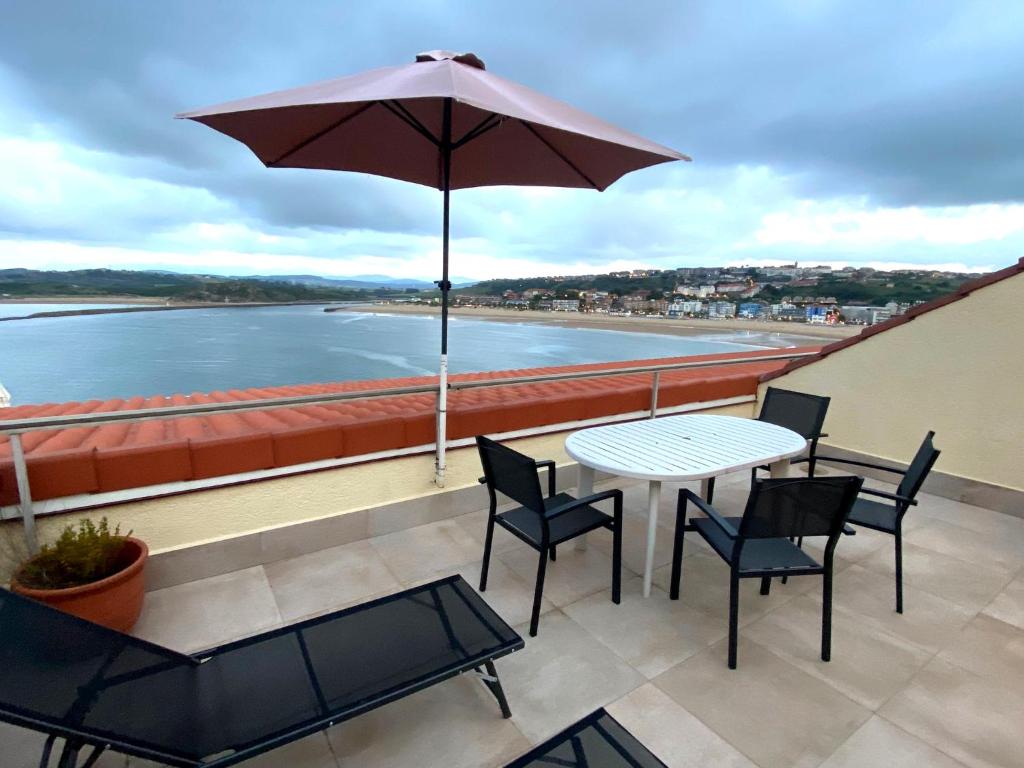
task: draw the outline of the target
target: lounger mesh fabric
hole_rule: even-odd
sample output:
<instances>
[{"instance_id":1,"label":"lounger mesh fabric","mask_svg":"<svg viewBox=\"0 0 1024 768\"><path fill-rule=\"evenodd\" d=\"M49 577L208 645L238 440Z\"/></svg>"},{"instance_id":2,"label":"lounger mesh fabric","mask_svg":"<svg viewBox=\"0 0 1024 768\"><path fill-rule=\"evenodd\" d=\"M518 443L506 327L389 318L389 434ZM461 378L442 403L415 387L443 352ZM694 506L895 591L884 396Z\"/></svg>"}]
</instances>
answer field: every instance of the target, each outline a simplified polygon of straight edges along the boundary
<instances>
[{"instance_id":1,"label":"lounger mesh fabric","mask_svg":"<svg viewBox=\"0 0 1024 768\"><path fill-rule=\"evenodd\" d=\"M0 590L0 719L50 733L79 736L94 743L109 742L113 749L153 758L172 765L193 765L210 756L224 755L226 765L366 711L387 701L522 647L522 640L458 575L395 595L230 644L191 657L118 633Z\"/></svg>"},{"instance_id":2,"label":"lounger mesh fabric","mask_svg":"<svg viewBox=\"0 0 1024 768\"><path fill-rule=\"evenodd\" d=\"M603 709L599 709L510 764L505 768L550 768L555 765L567 768L666 768L665 764L655 756Z\"/></svg>"}]
</instances>

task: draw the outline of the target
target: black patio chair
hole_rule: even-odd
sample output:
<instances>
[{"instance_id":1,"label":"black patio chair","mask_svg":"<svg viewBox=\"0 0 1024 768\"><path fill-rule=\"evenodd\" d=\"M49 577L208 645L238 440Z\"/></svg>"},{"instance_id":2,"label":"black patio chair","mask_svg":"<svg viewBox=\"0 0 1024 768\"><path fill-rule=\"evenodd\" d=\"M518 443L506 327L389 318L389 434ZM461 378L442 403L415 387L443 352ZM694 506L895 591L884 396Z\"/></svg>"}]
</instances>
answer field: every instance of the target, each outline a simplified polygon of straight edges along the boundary
<instances>
[{"instance_id":1,"label":"black patio chair","mask_svg":"<svg viewBox=\"0 0 1024 768\"><path fill-rule=\"evenodd\" d=\"M665 764L651 752L605 710L601 708L593 712L505 766L505 768L549 768L554 765L563 768L668 768Z\"/></svg>"},{"instance_id":2,"label":"black patio chair","mask_svg":"<svg viewBox=\"0 0 1024 768\"><path fill-rule=\"evenodd\" d=\"M89 622L0 588L0 721L47 734L39 767L49 766L58 738L64 739L57 768L89 768L106 749L181 768L220 768L238 763L461 674L476 674L494 696L505 718L511 716L493 661L525 646L522 638L495 613L461 576L456 575L340 611L263 633L196 654L186 655ZM0 744L0 766L14 766L13 759Z\"/></svg>"},{"instance_id":3,"label":"black patio chair","mask_svg":"<svg viewBox=\"0 0 1024 768\"><path fill-rule=\"evenodd\" d=\"M808 477L814 477L817 459L816 452L818 440L828 435L822 429L830 401L829 397L815 395L768 386L757 420L774 424L796 432L809 441L807 456L790 459L791 464L808 462ZM707 503L712 503L714 488L714 477L708 481ZM758 469L767 471L769 467L765 465L751 469L751 480L756 479Z\"/></svg>"},{"instance_id":4,"label":"black patio chair","mask_svg":"<svg viewBox=\"0 0 1024 768\"><path fill-rule=\"evenodd\" d=\"M843 532L844 524L863 481L858 477L759 479L755 480L742 518L726 518L691 490L681 488L678 501L671 576L670 598L674 600L679 597L685 531L694 531L700 534L730 567L730 585L728 667L736 669L739 583L742 578L761 578L761 594L768 594L771 577L783 576L821 575L823 579L823 604L821 657L824 662L830 660L833 557L835 546ZM818 563L791 540L801 536L828 536L823 563ZM707 516L691 518L688 525L685 520L688 501L692 503Z\"/></svg>"},{"instance_id":5,"label":"black patio chair","mask_svg":"<svg viewBox=\"0 0 1024 768\"><path fill-rule=\"evenodd\" d=\"M597 493L578 499L567 493L556 493L555 470L554 462L535 460L484 436L476 437L484 474L480 481L487 484L490 502L480 583L480 592L486 590L494 527L496 523L540 553L529 634L536 637L548 557L555 561L555 546L599 528L612 530L613 543L612 601L620 604L623 495L621 490L613 489ZM497 513L497 496L499 492L522 505L506 512ZM548 467L548 497L543 495L538 474L538 466ZM599 510L591 504L608 499L613 499L613 516Z\"/></svg>"},{"instance_id":6,"label":"black patio chair","mask_svg":"<svg viewBox=\"0 0 1024 768\"><path fill-rule=\"evenodd\" d=\"M859 493L880 498L887 501L857 498L848 519L847 523L893 535L895 539L896 612L903 614L902 556L902 520L910 506L917 505L916 496L940 454L933 444L934 431L929 431L919 447L913 459L905 470L879 464L822 455L819 460L881 470L902 476L895 494L864 487ZM846 534L854 534L854 529L847 527Z\"/></svg>"}]
</instances>

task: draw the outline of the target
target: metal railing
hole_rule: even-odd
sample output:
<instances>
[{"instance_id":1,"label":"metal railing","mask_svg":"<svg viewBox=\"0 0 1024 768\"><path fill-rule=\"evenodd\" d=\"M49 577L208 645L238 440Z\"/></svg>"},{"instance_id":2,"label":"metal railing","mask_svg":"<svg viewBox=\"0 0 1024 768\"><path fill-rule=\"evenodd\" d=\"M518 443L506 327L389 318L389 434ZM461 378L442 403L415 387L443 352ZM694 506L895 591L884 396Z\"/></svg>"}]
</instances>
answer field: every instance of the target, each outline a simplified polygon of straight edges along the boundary
<instances>
[{"instance_id":1,"label":"metal railing","mask_svg":"<svg viewBox=\"0 0 1024 768\"><path fill-rule=\"evenodd\" d=\"M34 512L25 453L21 437L24 433L158 419L167 419L329 404L353 400L386 398L405 395L433 393L436 401L439 395L438 383L422 385L349 391L336 393L161 407L106 412L0 420L0 435L9 435L19 497L19 508L24 526L26 540L32 553L37 550ZM650 418L657 416L660 376L663 372L797 359L817 354L817 352L795 352L724 360L698 361L656 365L634 366L511 377L449 382L449 391L558 381L652 373Z\"/></svg>"}]
</instances>

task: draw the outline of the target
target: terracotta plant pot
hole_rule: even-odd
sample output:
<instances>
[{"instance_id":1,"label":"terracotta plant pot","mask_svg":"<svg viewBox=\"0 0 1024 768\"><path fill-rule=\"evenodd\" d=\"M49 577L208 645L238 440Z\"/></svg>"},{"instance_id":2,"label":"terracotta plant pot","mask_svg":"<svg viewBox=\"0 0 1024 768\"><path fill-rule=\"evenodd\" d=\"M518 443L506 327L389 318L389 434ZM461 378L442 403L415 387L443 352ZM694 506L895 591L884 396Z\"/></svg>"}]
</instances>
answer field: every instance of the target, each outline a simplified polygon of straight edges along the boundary
<instances>
[{"instance_id":1,"label":"terracotta plant pot","mask_svg":"<svg viewBox=\"0 0 1024 768\"><path fill-rule=\"evenodd\" d=\"M144 593L144 569L148 556L148 547L144 542L133 537L126 537L124 552L125 567L116 573L99 581L79 586L59 589L38 589L25 586L18 581L18 572L12 577L11 587L14 592L47 604L58 609L122 632L128 632L134 625L140 615Z\"/></svg>"}]
</instances>

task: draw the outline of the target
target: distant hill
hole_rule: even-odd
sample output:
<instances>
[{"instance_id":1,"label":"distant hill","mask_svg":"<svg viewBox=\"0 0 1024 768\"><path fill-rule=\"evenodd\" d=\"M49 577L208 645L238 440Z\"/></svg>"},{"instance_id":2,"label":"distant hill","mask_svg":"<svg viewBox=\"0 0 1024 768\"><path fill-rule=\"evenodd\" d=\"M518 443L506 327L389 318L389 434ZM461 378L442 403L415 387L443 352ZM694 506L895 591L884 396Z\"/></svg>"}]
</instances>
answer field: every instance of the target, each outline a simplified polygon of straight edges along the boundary
<instances>
[{"instance_id":1,"label":"distant hill","mask_svg":"<svg viewBox=\"0 0 1024 768\"><path fill-rule=\"evenodd\" d=\"M412 288L420 290L437 290L434 282L412 279L395 278L383 275L359 275L348 278L330 278L312 275L255 275L248 278L257 280L328 287L340 287L362 289L385 288L403 289ZM455 288L462 288L474 285L475 281L457 278L452 281Z\"/></svg>"},{"instance_id":2,"label":"distant hill","mask_svg":"<svg viewBox=\"0 0 1024 768\"><path fill-rule=\"evenodd\" d=\"M386 287L370 282L353 281L355 285L329 279L306 275L310 280L293 280L286 277L237 277L185 274L162 271L141 271L98 269L63 271L47 271L16 268L0 270L0 298L126 296L162 298L175 302L224 302L228 303L265 302L364 300L380 296L395 296L414 289L400 286Z\"/></svg>"}]
</instances>

